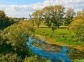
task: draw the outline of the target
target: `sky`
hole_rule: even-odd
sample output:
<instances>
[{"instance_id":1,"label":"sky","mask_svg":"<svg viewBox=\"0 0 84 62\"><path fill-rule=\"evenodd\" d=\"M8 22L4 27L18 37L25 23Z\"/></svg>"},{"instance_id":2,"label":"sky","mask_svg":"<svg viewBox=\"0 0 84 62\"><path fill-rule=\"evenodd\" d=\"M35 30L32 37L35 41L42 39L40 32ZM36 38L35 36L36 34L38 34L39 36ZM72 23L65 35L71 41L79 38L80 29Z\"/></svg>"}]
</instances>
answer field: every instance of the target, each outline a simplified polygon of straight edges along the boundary
<instances>
[{"instance_id":1,"label":"sky","mask_svg":"<svg viewBox=\"0 0 84 62\"><path fill-rule=\"evenodd\" d=\"M44 8L45 6L56 5L62 5L66 8L70 8L70 7L74 9L75 11L84 10L84 0L0 0L0 10L1 10L5 11L6 15L10 17L24 17L28 18L29 16L29 14L31 14L36 10Z\"/></svg>"}]
</instances>

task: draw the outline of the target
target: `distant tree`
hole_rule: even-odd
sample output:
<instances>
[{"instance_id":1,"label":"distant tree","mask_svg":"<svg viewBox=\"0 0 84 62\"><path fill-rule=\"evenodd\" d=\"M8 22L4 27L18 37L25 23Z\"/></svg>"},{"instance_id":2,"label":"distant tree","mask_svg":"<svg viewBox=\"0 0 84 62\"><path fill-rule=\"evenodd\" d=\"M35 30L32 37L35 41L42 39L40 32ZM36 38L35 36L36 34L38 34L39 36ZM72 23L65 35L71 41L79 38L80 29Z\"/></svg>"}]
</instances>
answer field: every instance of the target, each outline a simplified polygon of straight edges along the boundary
<instances>
[{"instance_id":1,"label":"distant tree","mask_svg":"<svg viewBox=\"0 0 84 62\"><path fill-rule=\"evenodd\" d=\"M63 6L59 5L56 5L52 6L48 6L43 8L43 9L35 11L32 15L33 17L33 21L34 19L36 24L39 28L39 26L43 20L45 24L52 29L52 30L54 34L54 30L57 28L59 28L59 27L62 23L63 19L62 21L64 14L64 10L65 8Z\"/></svg>"},{"instance_id":2,"label":"distant tree","mask_svg":"<svg viewBox=\"0 0 84 62\"><path fill-rule=\"evenodd\" d=\"M54 6L50 6L43 8L43 17L45 20L45 24L46 22L47 26L53 26L51 25L59 27L61 24L64 14L64 7L60 5L56 5Z\"/></svg>"},{"instance_id":3,"label":"distant tree","mask_svg":"<svg viewBox=\"0 0 84 62\"><path fill-rule=\"evenodd\" d=\"M6 18L4 17L6 16L4 11L0 11L0 19L2 18Z\"/></svg>"},{"instance_id":4,"label":"distant tree","mask_svg":"<svg viewBox=\"0 0 84 62\"><path fill-rule=\"evenodd\" d=\"M45 24L52 29L52 36L54 33L54 31L57 27L58 29L61 24L62 24L62 20L64 15L64 7L60 5L55 5L53 6L48 6L42 9L42 13L43 17L42 15L44 22L45 20Z\"/></svg>"},{"instance_id":5,"label":"distant tree","mask_svg":"<svg viewBox=\"0 0 84 62\"><path fill-rule=\"evenodd\" d=\"M33 18L31 19L36 22L35 23L37 26L38 28L41 23L42 19L42 14L41 10L36 10L32 15Z\"/></svg>"},{"instance_id":6,"label":"distant tree","mask_svg":"<svg viewBox=\"0 0 84 62\"><path fill-rule=\"evenodd\" d=\"M4 11L0 11L0 29L3 29L7 27L8 26L9 26L14 23L13 19L10 18L6 16Z\"/></svg>"},{"instance_id":7,"label":"distant tree","mask_svg":"<svg viewBox=\"0 0 84 62\"><path fill-rule=\"evenodd\" d=\"M79 29L82 24L84 24L84 11L79 11L75 17L74 17L72 22L70 23L69 28L70 29L75 30Z\"/></svg>"},{"instance_id":8,"label":"distant tree","mask_svg":"<svg viewBox=\"0 0 84 62\"><path fill-rule=\"evenodd\" d=\"M65 25L69 25L72 21L72 20L74 17L75 13L73 9L71 8L70 8L66 11L65 16L65 23L64 21Z\"/></svg>"}]
</instances>

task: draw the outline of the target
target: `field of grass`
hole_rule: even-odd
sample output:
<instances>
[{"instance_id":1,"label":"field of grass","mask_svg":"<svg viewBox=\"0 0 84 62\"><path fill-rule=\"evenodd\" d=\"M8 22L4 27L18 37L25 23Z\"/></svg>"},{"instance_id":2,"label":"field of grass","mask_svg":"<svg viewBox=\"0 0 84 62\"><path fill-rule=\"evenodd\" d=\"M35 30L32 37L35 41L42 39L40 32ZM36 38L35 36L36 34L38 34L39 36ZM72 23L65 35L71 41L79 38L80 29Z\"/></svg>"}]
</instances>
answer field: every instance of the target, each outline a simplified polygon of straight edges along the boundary
<instances>
[{"instance_id":1,"label":"field of grass","mask_svg":"<svg viewBox=\"0 0 84 62\"><path fill-rule=\"evenodd\" d=\"M66 29L56 29L53 34L53 30L52 32L51 28L38 28L35 30L35 34L42 35L42 36L46 36L46 37L55 39L56 42L61 42L66 43L70 45L79 45L82 44L78 42L76 36L75 38L75 33L70 30Z\"/></svg>"}]
</instances>

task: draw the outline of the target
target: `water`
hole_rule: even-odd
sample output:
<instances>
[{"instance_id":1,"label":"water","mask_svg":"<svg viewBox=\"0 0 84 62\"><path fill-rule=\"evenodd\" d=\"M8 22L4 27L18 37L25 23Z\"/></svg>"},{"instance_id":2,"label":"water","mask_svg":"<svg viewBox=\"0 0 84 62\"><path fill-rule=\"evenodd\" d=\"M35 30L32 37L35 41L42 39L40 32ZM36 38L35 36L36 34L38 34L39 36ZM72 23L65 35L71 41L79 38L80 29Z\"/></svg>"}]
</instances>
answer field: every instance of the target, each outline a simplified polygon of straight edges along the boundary
<instances>
[{"instance_id":1,"label":"water","mask_svg":"<svg viewBox=\"0 0 84 62\"><path fill-rule=\"evenodd\" d=\"M66 54L68 49L67 50L66 46L62 46L62 48L61 52L54 52L46 51L40 48L38 48L33 45L32 46L32 42L35 40L31 37L28 38L27 46L31 49L33 53L45 58L49 59L53 62L71 62L70 58L66 55L68 54ZM38 41L38 40L37 39L37 41Z\"/></svg>"}]
</instances>

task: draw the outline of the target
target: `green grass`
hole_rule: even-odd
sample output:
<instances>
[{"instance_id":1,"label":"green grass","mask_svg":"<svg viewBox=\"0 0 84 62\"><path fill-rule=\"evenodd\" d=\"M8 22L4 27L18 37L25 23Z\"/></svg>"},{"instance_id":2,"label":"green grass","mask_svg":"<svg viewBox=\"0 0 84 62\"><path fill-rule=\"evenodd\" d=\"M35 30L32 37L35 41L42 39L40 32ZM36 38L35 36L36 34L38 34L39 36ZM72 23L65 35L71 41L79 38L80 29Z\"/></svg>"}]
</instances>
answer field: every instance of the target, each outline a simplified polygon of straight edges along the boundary
<instances>
[{"instance_id":1,"label":"green grass","mask_svg":"<svg viewBox=\"0 0 84 62\"><path fill-rule=\"evenodd\" d=\"M72 62L84 62L84 59L76 59Z\"/></svg>"},{"instance_id":2,"label":"green grass","mask_svg":"<svg viewBox=\"0 0 84 62\"><path fill-rule=\"evenodd\" d=\"M35 30L35 34L38 34L43 36L47 36L49 38L53 38L57 41L60 42L68 43L66 44L73 45L78 45L82 43L77 42L77 38L75 37L75 33L70 30L66 29L56 29L53 35L51 28L39 28Z\"/></svg>"}]
</instances>

